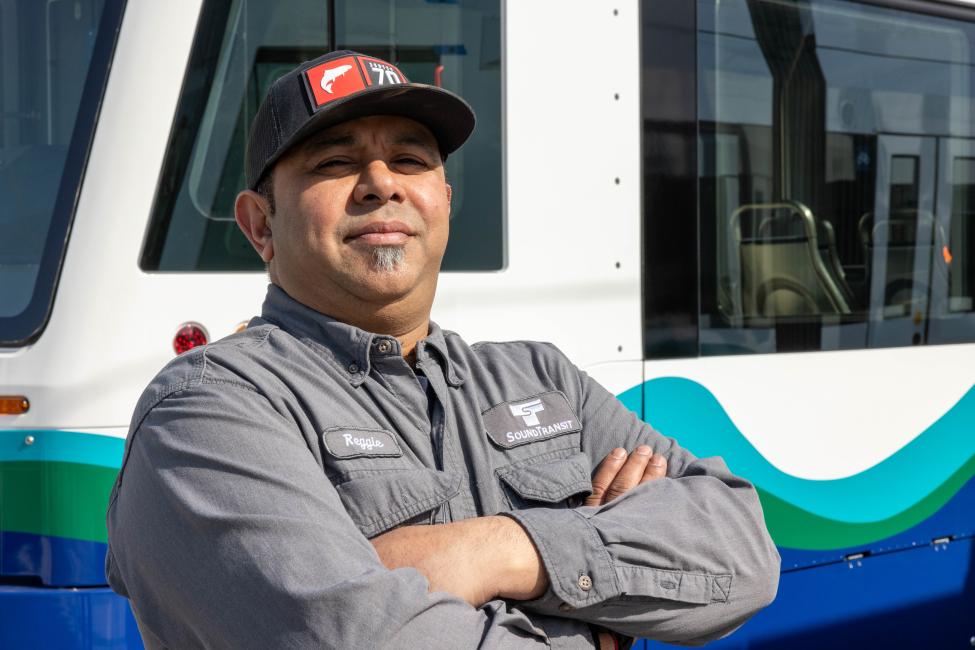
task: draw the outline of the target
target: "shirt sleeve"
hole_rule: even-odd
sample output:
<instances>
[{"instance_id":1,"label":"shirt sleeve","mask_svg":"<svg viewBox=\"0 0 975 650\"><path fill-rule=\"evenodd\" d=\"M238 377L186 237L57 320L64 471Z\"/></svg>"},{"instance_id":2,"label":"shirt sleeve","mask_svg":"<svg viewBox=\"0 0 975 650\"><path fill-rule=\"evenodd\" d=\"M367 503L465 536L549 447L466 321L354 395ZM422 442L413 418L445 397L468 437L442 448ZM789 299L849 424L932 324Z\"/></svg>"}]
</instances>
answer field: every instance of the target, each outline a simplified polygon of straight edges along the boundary
<instances>
[{"instance_id":1,"label":"shirt sleeve","mask_svg":"<svg viewBox=\"0 0 975 650\"><path fill-rule=\"evenodd\" d=\"M105 568L112 588L129 598L144 637L165 648L324 648L443 647L533 649L538 648L591 649L593 645L586 624L537 612L529 616L499 600L476 609L447 593L428 593L428 581L415 569L386 570L368 540L358 530L289 417L252 389L234 384L203 383L174 392L154 406L130 434L123 466L112 494L107 519L110 546Z\"/></svg>"},{"instance_id":2,"label":"shirt sleeve","mask_svg":"<svg viewBox=\"0 0 975 650\"><path fill-rule=\"evenodd\" d=\"M596 623L621 634L683 644L700 644L725 636L775 598L781 560L765 526L761 505L752 484L732 474L720 457L699 459L640 420L611 394L579 370L581 417L585 427L583 446L595 466L617 445L630 450L645 443L668 458L667 477L639 485L604 506L569 509L535 508L505 513L520 522L538 549L550 577L550 590L542 598L521 605L528 610Z\"/></svg>"}]
</instances>

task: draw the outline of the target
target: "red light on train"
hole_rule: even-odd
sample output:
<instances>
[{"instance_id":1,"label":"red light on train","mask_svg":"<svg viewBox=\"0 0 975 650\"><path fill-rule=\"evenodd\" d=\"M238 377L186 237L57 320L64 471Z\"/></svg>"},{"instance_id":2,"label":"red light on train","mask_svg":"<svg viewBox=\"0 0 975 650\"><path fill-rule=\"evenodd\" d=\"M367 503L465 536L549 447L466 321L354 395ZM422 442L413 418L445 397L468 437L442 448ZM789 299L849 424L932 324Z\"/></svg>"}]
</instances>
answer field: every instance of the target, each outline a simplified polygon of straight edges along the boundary
<instances>
[{"instance_id":1,"label":"red light on train","mask_svg":"<svg viewBox=\"0 0 975 650\"><path fill-rule=\"evenodd\" d=\"M173 347L177 355L181 354L197 346L204 345L208 342L208 335L204 327L198 323L188 322L180 326L173 340Z\"/></svg>"}]
</instances>

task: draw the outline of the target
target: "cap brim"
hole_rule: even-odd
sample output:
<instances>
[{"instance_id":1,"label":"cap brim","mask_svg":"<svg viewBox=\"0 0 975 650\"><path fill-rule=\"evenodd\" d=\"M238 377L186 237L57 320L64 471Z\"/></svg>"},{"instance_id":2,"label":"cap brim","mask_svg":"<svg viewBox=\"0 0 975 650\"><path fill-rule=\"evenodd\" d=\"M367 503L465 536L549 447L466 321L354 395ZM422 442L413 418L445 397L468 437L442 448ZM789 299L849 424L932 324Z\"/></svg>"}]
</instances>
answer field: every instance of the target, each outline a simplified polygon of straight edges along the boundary
<instances>
[{"instance_id":1,"label":"cap brim","mask_svg":"<svg viewBox=\"0 0 975 650\"><path fill-rule=\"evenodd\" d=\"M438 87L415 83L396 85L371 87L345 98L337 100L323 107L314 115L281 146L276 154L265 163L261 177L286 153L299 143L313 134L344 122L364 117L379 115L392 115L410 118L427 127L437 140L441 153L445 156L459 149L472 133L475 125L475 113L463 99L451 92Z\"/></svg>"}]
</instances>

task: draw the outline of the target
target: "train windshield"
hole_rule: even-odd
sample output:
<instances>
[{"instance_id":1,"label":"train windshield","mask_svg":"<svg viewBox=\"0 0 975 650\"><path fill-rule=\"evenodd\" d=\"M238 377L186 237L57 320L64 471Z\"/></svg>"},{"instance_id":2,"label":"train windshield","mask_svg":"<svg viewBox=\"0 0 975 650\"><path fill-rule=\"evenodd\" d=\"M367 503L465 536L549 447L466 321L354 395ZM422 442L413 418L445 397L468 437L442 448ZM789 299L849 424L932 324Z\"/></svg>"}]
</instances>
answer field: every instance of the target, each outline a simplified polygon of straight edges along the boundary
<instances>
[{"instance_id":1,"label":"train windshield","mask_svg":"<svg viewBox=\"0 0 975 650\"><path fill-rule=\"evenodd\" d=\"M49 314L77 193L94 127L95 117L122 7L122 0L57 0L39 3L35 0L0 1L0 346L20 345L35 339L43 328Z\"/></svg>"},{"instance_id":2,"label":"train windshield","mask_svg":"<svg viewBox=\"0 0 975 650\"><path fill-rule=\"evenodd\" d=\"M393 62L413 82L434 84L462 95L477 112L477 127L469 142L446 161L446 172L453 189L451 234L442 269L450 271L490 271L504 267L503 224L500 2L496 0L473 0L462 3L421 0L295 0L286 4L269 0L210 0L203 7L140 264L145 271L184 272L263 271L264 265L235 224L233 210L236 195L244 186L244 149L251 122L269 86L290 69L331 49L350 49Z\"/></svg>"}]
</instances>

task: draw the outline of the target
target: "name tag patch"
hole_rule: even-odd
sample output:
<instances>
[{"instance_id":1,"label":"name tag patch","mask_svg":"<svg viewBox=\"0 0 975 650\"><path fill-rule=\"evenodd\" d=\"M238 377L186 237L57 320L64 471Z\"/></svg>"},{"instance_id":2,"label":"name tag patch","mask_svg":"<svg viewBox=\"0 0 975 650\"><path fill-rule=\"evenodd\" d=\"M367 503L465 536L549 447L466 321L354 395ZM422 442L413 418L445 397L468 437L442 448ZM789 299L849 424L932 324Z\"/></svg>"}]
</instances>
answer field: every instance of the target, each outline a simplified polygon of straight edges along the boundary
<instances>
[{"instance_id":1,"label":"name tag patch","mask_svg":"<svg viewBox=\"0 0 975 650\"><path fill-rule=\"evenodd\" d=\"M336 427L328 429L323 432L323 443L326 449L333 457L340 458L373 457L398 457L402 455L402 451L392 434L384 430L360 429Z\"/></svg>"},{"instance_id":2,"label":"name tag patch","mask_svg":"<svg viewBox=\"0 0 975 650\"><path fill-rule=\"evenodd\" d=\"M534 396L497 405L483 412L482 416L488 436L501 447L510 448L575 432L582 431L581 423L572 410L565 395L557 390Z\"/></svg>"}]
</instances>

